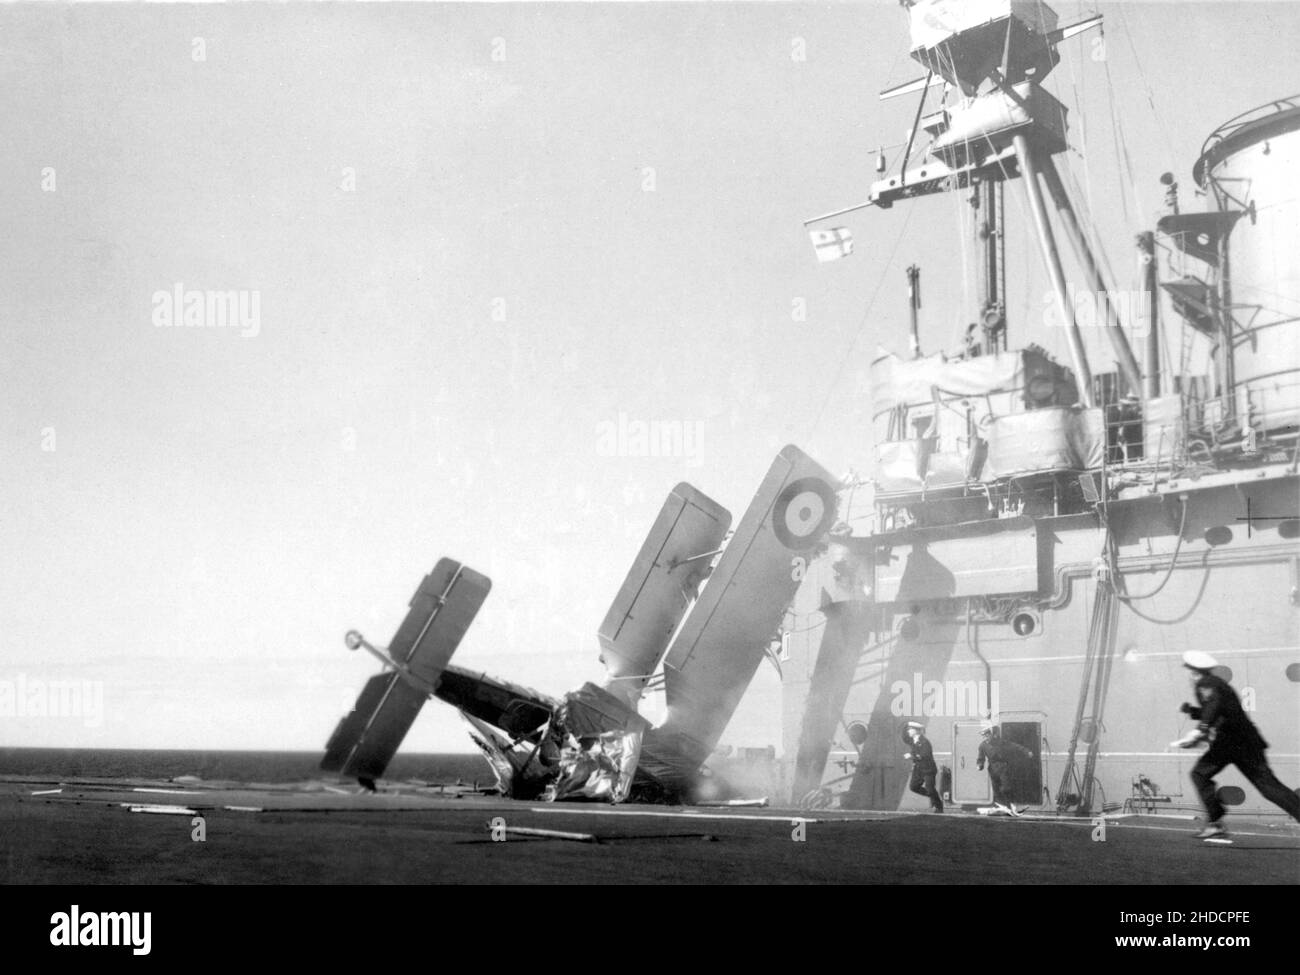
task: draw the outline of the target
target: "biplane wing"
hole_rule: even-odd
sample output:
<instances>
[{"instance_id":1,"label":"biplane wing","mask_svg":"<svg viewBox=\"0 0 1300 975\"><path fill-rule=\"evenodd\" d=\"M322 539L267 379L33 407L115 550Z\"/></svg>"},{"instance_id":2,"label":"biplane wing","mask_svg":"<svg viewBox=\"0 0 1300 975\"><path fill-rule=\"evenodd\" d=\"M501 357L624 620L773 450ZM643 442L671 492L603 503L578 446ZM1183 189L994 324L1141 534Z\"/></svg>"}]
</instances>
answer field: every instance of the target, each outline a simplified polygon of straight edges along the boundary
<instances>
[{"instance_id":1,"label":"biplane wing","mask_svg":"<svg viewBox=\"0 0 1300 975\"><path fill-rule=\"evenodd\" d=\"M340 721L326 746L326 754L320 765L322 770L370 780L380 777L392 759L427 698L427 694L405 682L398 672L388 671L369 678L352 711Z\"/></svg>"},{"instance_id":2,"label":"biplane wing","mask_svg":"<svg viewBox=\"0 0 1300 975\"><path fill-rule=\"evenodd\" d=\"M688 483L679 483L669 494L598 631L601 658L609 674L607 689L634 705L665 652L674 633L707 574L731 523L731 513Z\"/></svg>"},{"instance_id":3,"label":"biplane wing","mask_svg":"<svg viewBox=\"0 0 1300 975\"><path fill-rule=\"evenodd\" d=\"M352 712L340 722L328 744L322 769L371 781L382 775L429 695L456 706L476 730L475 739L494 767L502 793L522 797L626 799L636 776L656 795L680 797L723 733L799 583L791 561L808 555L836 519L836 496L829 473L791 445L776 458L729 543L722 547L732 518L725 509L688 484L678 484L665 502L597 633L609 676L604 688L589 683L558 700L528 688L451 665L449 660L491 588L489 579L446 558L423 580L387 653L369 645L358 632L347 634L350 648L364 647L385 663L386 671L370 679ZM666 724L655 730L637 712L637 701L662 657L668 708Z\"/></svg>"},{"instance_id":4,"label":"biplane wing","mask_svg":"<svg viewBox=\"0 0 1300 975\"><path fill-rule=\"evenodd\" d=\"M668 713L665 724L647 734L643 749L642 767L649 761L685 769L699 766L711 754L757 668L800 582L792 562L811 550L835 522L837 502L832 475L793 445L784 448L771 466L689 615L673 640L663 664Z\"/></svg>"},{"instance_id":5,"label":"biplane wing","mask_svg":"<svg viewBox=\"0 0 1300 975\"><path fill-rule=\"evenodd\" d=\"M410 602L410 608L390 645L385 663L394 668L369 679L352 712L341 721L327 744L322 770L372 780L382 775L430 693L434 692L451 658L490 590L491 580L453 560L443 558L423 580ZM365 646L359 634L349 634L349 646Z\"/></svg>"}]
</instances>

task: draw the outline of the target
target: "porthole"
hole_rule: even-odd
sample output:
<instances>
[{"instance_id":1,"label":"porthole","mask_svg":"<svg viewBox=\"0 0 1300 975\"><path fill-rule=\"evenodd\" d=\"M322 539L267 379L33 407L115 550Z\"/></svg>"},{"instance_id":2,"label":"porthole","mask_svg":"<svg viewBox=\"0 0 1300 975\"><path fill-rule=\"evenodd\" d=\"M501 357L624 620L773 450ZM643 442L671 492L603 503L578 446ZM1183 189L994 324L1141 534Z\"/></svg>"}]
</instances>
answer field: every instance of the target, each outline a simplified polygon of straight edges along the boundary
<instances>
[{"instance_id":1,"label":"porthole","mask_svg":"<svg viewBox=\"0 0 1300 975\"><path fill-rule=\"evenodd\" d=\"M1219 801L1226 806L1237 806L1242 804L1245 800L1245 794L1244 790L1236 786L1224 786L1218 789L1217 794Z\"/></svg>"},{"instance_id":2,"label":"porthole","mask_svg":"<svg viewBox=\"0 0 1300 975\"><path fill-rule=\"evenodd\" d=\"M1233 540L1233 534L1230 528L1226 526L1216 526L1206 530L1205 535L1205 539L1208 544L1212 546L1218 546L1226 544Z\"/></svg>"}]
</instances>

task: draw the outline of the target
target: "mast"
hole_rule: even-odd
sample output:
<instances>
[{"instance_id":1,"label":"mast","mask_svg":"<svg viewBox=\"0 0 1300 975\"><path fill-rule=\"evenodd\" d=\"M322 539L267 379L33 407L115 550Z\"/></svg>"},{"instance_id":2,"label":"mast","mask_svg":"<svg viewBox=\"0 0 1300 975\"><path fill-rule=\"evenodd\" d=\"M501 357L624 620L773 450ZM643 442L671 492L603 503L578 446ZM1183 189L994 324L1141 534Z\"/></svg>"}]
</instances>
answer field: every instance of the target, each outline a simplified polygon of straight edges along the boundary
<instances>
[{"instance_id":1,"label":"mast","mask_svg":"<svg viewBox=\"0 0 1300 975\"><path fill-rule=\"evenodd\" d=\"M1067 330L1067 339L1078 382L1081 401L1086 408L1094 406L1092 391L1092 376L1073 307L1070 300L1058 250L1039 186L1037 162L1024 134L1018 132L1014 137L1015 152L1024 174L1023 181L1034 222L1041 253L1052 283L1058 307Z\"/></svg>"},{"instance_id":2,"label":"mast","mask_svg":"<svg viewBox=\"0 0 1300 975\"><path fill-rule=\"evenodd\" d=\"M1005 242L1003 230L1003 182L999 180L981 180L971 200L973 206L982 213L977 232L980 243L981 268L980 281L981 286L980 303L981 324L985 338L985 348L991 351L1005 350L1007 346L1007 326L1005 314Z\"/></svg>"},{"instance_id":3,"label":"mast","mask_svg":"<svg viewBox=\"0 0 1300 975\"><path fill-rule=\"evenodd\" d=\"M881 98L921 92L900 170L873 183L870 203L883 208L923 195L972 188L971 203L983 215L977 220L980 300L979 315L987 350L1007 347L1002 182L1023 176L1035 232L1062 320L1083 406L1094 406L1092 376L1040 180L1050 192L1057 218L1103 308L1107 334L1127 386L1140 399L1144 394L1143 377L1097 259L1085 235L1052 157L1067 150L1065 106L1042 87L1042 81L1060 60L1057 43L1101 23L1100 15L1060 28L1056 13L1044 2L947 5L938 0L902 0L909 13L913 46L911 56L927 70L926 76L882 92ZM924 115L926 90L940 79L963 97ZM922 164L908 169L908 156L920 129L932 138Z\"/></svg>"},{"instance_id":4,"label":"mast","mask_svg":"<svg viewBox=\"0 0 1300 975\"><path fill-rule=\"evenodd\" d=\"M1143 389L1141 371L1128 340L1117 311L1110 299L1110 289L1082 230L1062 180L1053 160L1048 156L1043 162L1042 173L1056 206L1061 223L1097 297L1101 302L1105 320L1105 332L1117 357L1121 372L1131 392L1140 395Z\"/></svg>"}]
</instances>

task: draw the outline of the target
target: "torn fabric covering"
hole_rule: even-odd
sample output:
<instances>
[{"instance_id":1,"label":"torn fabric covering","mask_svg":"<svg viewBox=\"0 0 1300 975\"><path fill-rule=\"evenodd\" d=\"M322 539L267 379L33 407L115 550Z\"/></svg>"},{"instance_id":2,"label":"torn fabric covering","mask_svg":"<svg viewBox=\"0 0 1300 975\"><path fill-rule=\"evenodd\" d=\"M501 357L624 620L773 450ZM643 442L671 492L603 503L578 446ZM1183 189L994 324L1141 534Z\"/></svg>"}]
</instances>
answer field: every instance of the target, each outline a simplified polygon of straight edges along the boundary
<instances>
[{"instance_id":1,"label":"torn fabric covering","mask_svg":"<svg viewBox=\"0 0 1300 975\"><path fill-rule=\"evenodd\" d=\"M566 735L566 744L560 752L558 777L546 790L545 797L549 800L578 799L599 799L622 803L628 796L636 770L644 734L650 727L649 722L618 697L589 681L577 690L566 694L556 718L557 725Z\"/></svg>"},{"instance_id":2,"label":"torn fabric covering","mask_svg":"<svg viewBox=\"0 0 1300 975\"><path fill-rule=\"evenodd\" d=\"M615 732L604 732L595 738L572 739L561 752L558 778L546 790L544 798L549 801L585 798L621 802L628 797L639 758L643 734L639 732Z\"/></svg>"},{"instance_id":3,"label":"torn fabric covering","mask_svg":"<svg viewBox=\"0 0 1300 975\"><path fill-rule=\"evenodd\" d=\"M503 751L498 745L471 732L470 737L483 754L491 769L497 784L498 791L504 796L510 796L514 775L514 771Z\"/></svg>"},{"instance_id":4,"label":"torn fabric covering","mask_svg":"<svg viewBox=\"0 0 1300 975\"><path fill-rule=\"evenodd\" d=\"M516 798L541 797L548 801L567 799L597 799L620 803L628 797L637 768L642 740L649 723L616 697L591 683L566 696L553 722L533 741L510 742L488 723L463 712L462 716L476 731L471 736L488 761L502 794Z\"/></svg>"},{"instance_id":5,"label":"torn fabric covering","mask_svg":"<svg viewBox=\"0 0 1300 975\"><path fill-rule=\"evenodd\" d=\"M528 742L512 744L499 736L490 724L461 711L462 717L477 731L469 736L483 753L496 779L501 795L522 798L536 796L541 790L539 776L546 775L537 760L538 747ZM525 774L530 764L535 774Z\"/></svg>"}]
</instances>

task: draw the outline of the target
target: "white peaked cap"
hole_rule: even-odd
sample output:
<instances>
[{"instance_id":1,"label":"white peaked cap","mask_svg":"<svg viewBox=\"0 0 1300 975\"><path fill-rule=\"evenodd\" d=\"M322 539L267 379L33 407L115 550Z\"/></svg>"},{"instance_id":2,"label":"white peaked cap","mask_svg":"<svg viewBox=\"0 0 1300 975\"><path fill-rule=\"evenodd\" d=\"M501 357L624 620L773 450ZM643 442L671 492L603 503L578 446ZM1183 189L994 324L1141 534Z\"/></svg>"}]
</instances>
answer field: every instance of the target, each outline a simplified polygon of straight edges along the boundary
<instances>
[{"instance_id":1,"label":"white peaked cap","mask_svg":"<svg viewBox=\"0 0 1300 975\"><path fill-rule=\"evenodd\" d=\"M1208 671L1218 666L1218 663L1212 655L1203 651L1188 651L1183 654L1183 665L1191 669L1202 671Z\"/></svg>"}]
</instances>

